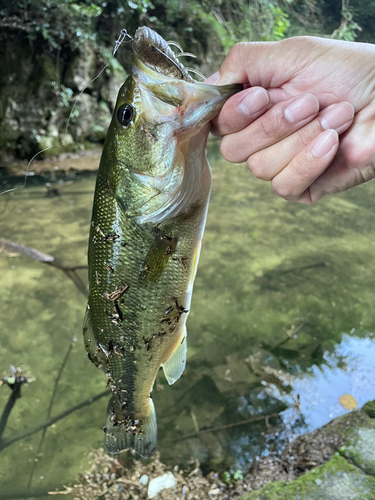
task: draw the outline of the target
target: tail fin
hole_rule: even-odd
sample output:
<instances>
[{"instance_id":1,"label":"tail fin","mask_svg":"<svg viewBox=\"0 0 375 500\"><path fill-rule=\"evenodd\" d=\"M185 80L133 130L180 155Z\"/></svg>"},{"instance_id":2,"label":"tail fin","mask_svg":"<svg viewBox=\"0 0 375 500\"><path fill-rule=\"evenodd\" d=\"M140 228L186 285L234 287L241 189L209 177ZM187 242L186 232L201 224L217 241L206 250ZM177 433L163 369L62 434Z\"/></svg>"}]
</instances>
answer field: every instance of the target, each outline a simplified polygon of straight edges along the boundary
<instances>
[{"instance_id":1,"label":"tail fin","mask_svg":"<svg viewBox=\"0 0 375 500\"><path fill-rule=\"evenodd\" d=\"M113 454L117 454L130 448L135 450L138 454L144 458L150 457L156 449L157 433L156 415L153 401L149 397L149 411L147 416L142 418L137 419L135 414L130 415L127 411L122 409L117 397L114 395L110 400L107 409L105 433L105 443L108 453Z\"/></svg>"}]
</instances>

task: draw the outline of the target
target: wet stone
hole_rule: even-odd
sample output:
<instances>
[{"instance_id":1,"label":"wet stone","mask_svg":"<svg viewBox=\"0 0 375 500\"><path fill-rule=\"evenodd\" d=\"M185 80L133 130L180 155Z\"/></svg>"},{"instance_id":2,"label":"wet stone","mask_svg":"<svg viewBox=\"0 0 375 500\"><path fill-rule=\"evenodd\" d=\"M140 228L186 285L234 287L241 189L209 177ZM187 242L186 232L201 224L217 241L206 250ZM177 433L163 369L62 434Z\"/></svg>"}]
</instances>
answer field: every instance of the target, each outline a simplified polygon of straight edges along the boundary
<instances>
[{"instance_id":1,"label":"wet stone","mask_svg":"<svg viewBox=\"0 0 375 500\"><path fill-rule=\"evenodd\" d=\"M355 431L346 445L339 450L343 455L351 460L367 474L371 474L375 476L375 429L360 428Z\"/></svg>"},{"instance_id":2,"label":"wet stone","mask_svg":"<svg viewBox=\"0 0 375 500\"><path fill-rule=\"evenodd\" d=\"M368 415L371 418L375 418L375 401L369 401L364 405L362 409L364 413Z\"/></svg>"},{"instance_id":3,"label":"wet stone","mask_svg":"<svg viewBox=\"0 0 375 500\"><path fill-rule=\"evenodd\" d=\"M244 496L239 500L340 500L373 500L375 497L375 479L371 476L367 475L355 466L350 464L346 459L340 456L336 455L329 462L306 473L295 480L290 482L277 482L271 483L256 491Z\"/></svg>"},{"instance_id":4,"label":"wet stone","mask_svg":"<svg viewBox=\"0 0 375 500\"><path fill-rule=\"evenodd\" d=\"M176 486L177 482L175 478L171 472L168 472L158 477L151 480L148 487L148 498L153 498L157 496L162 490L171 488Z\"/></svg>"}]
</instances>

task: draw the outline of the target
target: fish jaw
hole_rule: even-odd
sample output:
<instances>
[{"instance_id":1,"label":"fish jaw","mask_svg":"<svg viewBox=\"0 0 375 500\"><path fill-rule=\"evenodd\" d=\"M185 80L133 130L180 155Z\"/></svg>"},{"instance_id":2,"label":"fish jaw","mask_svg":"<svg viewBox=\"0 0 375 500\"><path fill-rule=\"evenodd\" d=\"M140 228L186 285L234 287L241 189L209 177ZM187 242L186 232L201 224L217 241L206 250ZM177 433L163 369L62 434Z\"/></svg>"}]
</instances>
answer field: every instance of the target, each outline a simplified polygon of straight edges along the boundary
<instances>
[{"instance_id":1,"label":"fish jaw","mask_svg":"<svg viewBox=\"0 0 375 500\"><path fill-rule=\"evenodd\" d=\"M135 58L133 66L133 74L142 94L151 94L154 99L144 103L144 111L147 121L151 122L155 120L155 113L163 115L168 119L174 122L175 136L185 139L199 132L204 125L215 117L227 99L242 89L242 85L237 84L220 86L215 86L193 81L189 82L159 74L144 64L139 59Z\"/></svg>"},{"instance_id":2,"label":"fish jaw","mask_svg":"<svg viewBox=\"0 0 375 500\"><path fill-rule=\"evenodd\" d=\"M209 122L217 113L227 99L242 87L237 85L218 87L172 78L157 73L136 59L133 69L134 84L138 90L135 94L139 93L141 101L140 111L144 130L150 125L154 134L155 166L142 172L133 168L129 174L137 185L137 193L144 193L134 205L133 215L138 224L150 222L159 224L168 218L176 217L199 199L202 191L207 192L207 181L205 147L210 126ZM168 146L161 148L157 145L162 142ZM200 161L190 161L196 157Z\"/></svg>"}]
</instances>

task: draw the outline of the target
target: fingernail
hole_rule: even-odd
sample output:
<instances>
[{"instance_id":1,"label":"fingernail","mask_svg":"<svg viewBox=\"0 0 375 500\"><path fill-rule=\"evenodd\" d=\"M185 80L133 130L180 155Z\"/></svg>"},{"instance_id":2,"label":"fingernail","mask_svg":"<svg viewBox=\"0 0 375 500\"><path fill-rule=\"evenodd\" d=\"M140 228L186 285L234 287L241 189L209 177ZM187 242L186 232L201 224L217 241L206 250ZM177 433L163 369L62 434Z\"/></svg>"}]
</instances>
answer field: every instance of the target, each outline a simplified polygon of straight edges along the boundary
<instances>
[{"instance_id":1,"label":"fingernail","mask_svg":"<svg viewBox=\"0 0 375 500\"><path fill-rule=\"evenodd\" d=\"M311 149L312 154L316 157L319 158L323 157L329 153L336 144L338 140L338 133L334 130L328 130L323 132L318 136L313 145Z\"/></svg>"},{"instance_id":2,"label":"fingernail","mask_svg":"<svg viewBox=\"0 0 375 500\"><path fill-rule=\"evenodd\" d=\"M342 125L346 124L353 119L354 115L354 107L350 103L345 102L336 104L329 109L325 112L321 119L321 124L324 130L332 129L338 130Z\"/></svg>"},{"instance_id":3,"label":"fingernail","mask_svg":"<svg viewBox=\"0 0 375 500\"><path fill-rule=\"evenodd\" d=\"M220 72L218 71L216 72L204 81L205 85L206 84L216 85L219 81L220 79Z\"/></svg>"},{"instance_id":4,"label":"fingernail","mask_svg":"<svg viewBox=\"0 0 375 500\"><path fill-rule=\"evenodd\" d=\"M255 88L253 89L249 89L247 93L240 103L239 102L238 108L242 113L248 116L252 115L259 111L263 108L269 104L269 97L267 91L261 88Z\"/></svg>"},{"instance_id":5,"label":"fingernail","mask_svg":"<svg viewBox=\"0 0 375 500\"><path fill-rule=\"evenodd\" d=\"M302 96L298 98L286 107L284 111L284 115L287 120L292 123L297 123L311 116L319 111L319 103L317 99L312 95L308 94Z\"/></svg>"}]
</instances>

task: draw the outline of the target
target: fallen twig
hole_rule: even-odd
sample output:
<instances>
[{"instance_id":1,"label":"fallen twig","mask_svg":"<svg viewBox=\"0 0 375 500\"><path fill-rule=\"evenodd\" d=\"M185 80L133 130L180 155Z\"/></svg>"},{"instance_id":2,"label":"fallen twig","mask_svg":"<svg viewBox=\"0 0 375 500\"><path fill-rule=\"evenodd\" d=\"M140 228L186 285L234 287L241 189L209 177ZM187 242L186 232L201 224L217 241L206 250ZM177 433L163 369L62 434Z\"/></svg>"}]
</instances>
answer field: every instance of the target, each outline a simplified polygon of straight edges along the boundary
<instances>
[{"instance_id":1,"label":"fallen twig","mask_svg":"<svg viewBox=\"0 0 375 500\"><path fill-rule=\"evenodd\" d=\"M39 488L32 489L29 491L22 490L16 491L0 491L0 500L10 500L23 499L27 498L27 495L30 495L31 498L39 498L48 496L52 490L61 490L63 486L49 486L51 487Z\"/></svg>"},{"instance_id":2,"label":"fallen twig","mask_svg":"<svg viewBox=\"0 0 375 500\"><path fill-rule=\"evenodd\" d=\"M8 419L16 401L21 396L21 392L20 392L22 385L30 381L22 373L21 368L14 368L11 364L10 369L12 374L3 378L0 385L8 385L12 392L5 407L0 420L0 447L2 442L2 435L5 429Z\"/></svg>"},{"instance_id":3,"label":"fallen twig","mask_svg":"<svg viewBox=\"0 0 375 500\"><path fill-rule=\"evenodd\" d=\"M64 418L74 412L80 409L90 405L103 397L107 395L111 392L108 388L100 393L93 397L88 399L49 419L43 423L31 429L26 430L19 433L10 438L2 440L0 443L0 451L8 447L18 441L54 424L56 422Z\"/></svg>"},{"instance_id":4,"label":"fallen twig","mask_svg":"<svg viewBox=\"0 0 375 500\"><path fill-rule=\"evenodd\" d=\"M273 414L255 416L249 419L244 420L237 422L223 425L206 429L199 430L199 434L196 432L189 434L180 436L179 438L173 441L188 439L195 437L200 437L198 436L202 434L215 432L226 429L242 425L261 420L268 418L272 418L281 415L278 413L271 413Z\"/></svg>"},{"instance_id":5,"label":"fallen twig","mask_svg":"<svg viewBox=\"0 0 375 500\"><path fill-rule=\"evenodd\" d=\"M54 386L51 397L46 416L47 420L50 419L55 397L57 392L57 388L62 375L64 369L72 351L74 345L77 339L75 335L70 343L55 380ZM39 462L35 460L31 469L27 486L27 490L29 491L31 487L33 477L35 469L38 463ZM42 449L47 430L47 427L44 427L42 435L38 447L36 454L36 458L38 456Z\"/></svg>"},{"instance_id":6,"label":"fallen twig","mask_svg":"<svg viewBox=\"0 0 375 500\"><path fill-rule=\"evenodd\" d=\"M5 239L0 239L0 249L2 249L12 253L19 253L38 261L57 268L64 272L69 279L71 279L82 294L87 298L88 292L85 284L76 272L78 269L87 269L87 265L83 265L71 266L62 264L52 256L43 253L36 249Z\"/></svg>"},{"instance_id":7,"label":"fallen twig","mask_svg":"<svg viewBox=\"0 0 375 500\"><path fill-rule=\"evenodd\" d=\"M272 351L280 347L296 336L303 328L309 321L308 319L305 319L295 330L291 332L287 332L287 337L285 338L281 341L268 349L271 351Z\"/></svg>"}]
</instances>

